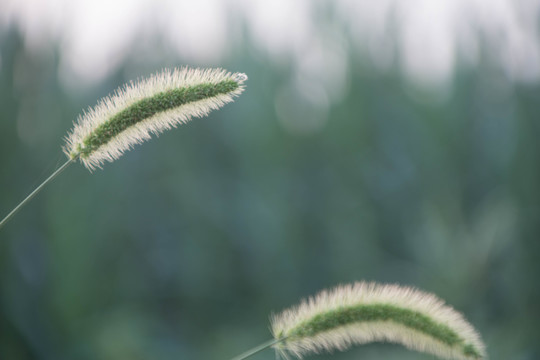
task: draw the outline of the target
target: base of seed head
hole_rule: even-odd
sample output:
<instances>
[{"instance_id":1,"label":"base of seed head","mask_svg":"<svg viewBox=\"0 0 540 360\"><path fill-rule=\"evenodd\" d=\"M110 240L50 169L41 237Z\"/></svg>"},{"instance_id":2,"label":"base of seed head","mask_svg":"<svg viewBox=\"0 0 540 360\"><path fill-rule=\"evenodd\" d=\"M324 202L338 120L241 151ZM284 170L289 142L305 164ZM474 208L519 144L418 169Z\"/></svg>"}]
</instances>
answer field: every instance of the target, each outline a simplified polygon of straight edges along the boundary
<instances>
[{"instance_id":1,"label":"base of seed head","mask_svg":"<svg viewBox=\"0 0 540 360\"><path fill-rule=\"evenodd\" d=\"M83 145L81 144L76 144L74 148L74 149L69 152L68 157L72 160L77 160L83 150Z\"/></svg>"},{"instance_id":2,"label":"base of seed head","mask_svg":"<svg viewBox=\"0 0 540 360\"><path fill-rule=\"evenodd\" d=\"M220 69L203 69L181 68L170 70L164 70L148 78L127 84L111 95L100 100L96 106L89 109L79 117L73 129L66 138L65 153L72 160L79 159L90 170L101 167L105 161L114 161L135 145L150 139L152 134L156 135L162 132L187 122L195 117L201 117L231 101L243 91L247 76L242 73L230 73Z\"/></svg>"}]
</instances>

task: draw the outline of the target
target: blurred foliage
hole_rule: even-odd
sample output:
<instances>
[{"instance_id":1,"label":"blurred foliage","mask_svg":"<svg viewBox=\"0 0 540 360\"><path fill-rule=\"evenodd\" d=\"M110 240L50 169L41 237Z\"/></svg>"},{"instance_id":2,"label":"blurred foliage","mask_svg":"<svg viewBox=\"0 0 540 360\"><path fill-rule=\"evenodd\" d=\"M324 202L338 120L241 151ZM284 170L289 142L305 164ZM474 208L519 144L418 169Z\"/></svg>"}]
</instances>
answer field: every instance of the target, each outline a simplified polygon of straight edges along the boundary
<instances>
[{"instance_id":1,"label":"blurred foliage","mask_svg":"<svg viewBox=\"0 0 540 360\"><path fill-rule=\"evenodd\" d=\"M0 358L5 359L227 359L269 338L267 316L322 288L363 279L412 285L437 294L463 313L483 333L491 359L532 359L540 357L540 299L539 274L540 198L539 85L512 85L485 61L477 69L459 69L445 98L437 100L405 83L397 70L382 74L352 51L348 93L330 107L325 124L309 132L289 131L277 117L275 99L293 76L286 63L276 64L256 54L247 45L220 67L249 74L247 90L236 102L204 119L196 120L132 150L121 159L92 174L78 164L68 169L0 231ZM71 93L58 84L58 50L41 53L28 52L16 30L0 37L1 68L0 73L0 209L3 215L63 161L62 138L80 111L125 82L167 66L183 65L182 59L166 57L159 65L128 62L103 85ZM430 359L395 346L376 344L317 359ZM292 113L298 121L307 121L317 110L294 102ZM275 359L271 350L258 355L257 359Z\"/></svg>"}]
</instances>

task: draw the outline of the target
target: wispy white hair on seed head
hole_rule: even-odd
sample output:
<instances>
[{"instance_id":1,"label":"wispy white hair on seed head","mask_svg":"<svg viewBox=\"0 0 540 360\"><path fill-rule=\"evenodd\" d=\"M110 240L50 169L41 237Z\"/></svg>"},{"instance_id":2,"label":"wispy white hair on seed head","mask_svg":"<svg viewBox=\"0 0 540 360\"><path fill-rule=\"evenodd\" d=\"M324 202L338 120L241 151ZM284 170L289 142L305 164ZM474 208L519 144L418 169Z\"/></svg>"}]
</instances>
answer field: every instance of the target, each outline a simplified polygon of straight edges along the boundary
<instances>
[{"instance_id":1,"label":"wispy white hair on seed head","mask_svg":"<svg viewBox=\"0 0 540 360\"><path fill-rule=\"evenodd\" d=\"M195 69L184 67L171 70L166 69L148 78L129 83L117 90L111 95L100 100L96 106L90 108L79 117L72 130L66 137L66 143L63 150L72 159L79 157L82 163L91 170L102 166L105 161L114 161L135 145L150 139L152 134L157 134L187 122L194 117L201 117L231 101L244 90L244 83L247 79L247 75L240 73L231 73L221 69ZM96 128L120 112L142 100L170 90L189 87L202 84L217 84L230 80L234 81L239 85L232 91L187 103L177 107L159 112L127 128L87 156L80 156L80 150L84 148L84 140L94 132Z\"/></svg>"},{"instance_id":2,"label":"wispy white hair on seed head","mask_svg":"<svg viewBox=\"0 0 540 360\"><path fill-rule=\"evenodd\" d=\"M463 316L434 295L413 288L396 285L383 285L375 283L358 282L353 284L340 286L322 292L315 296L302 301L299 305L271 317L271 328L275 339L285 339L273 346L280 352L293 354L300 358L305 354L348 349L351 345L382 341L398 343L410 349L430 353L446 359L485 359L485 348L479 335ZM324 330L309 334L315 322L326 316L330 318L343 309L360 309L371 305L387 305L429 318L433 323L446 327L459 338L459 343L451 346L441 341L426 331L420 331L401 322L391 319L384 321L352 321L346 324L330 326ZM304 333L298 336L298 329L304 329ZM467 348L471 351L463 351Z\"/></svg>"}]
</instances>

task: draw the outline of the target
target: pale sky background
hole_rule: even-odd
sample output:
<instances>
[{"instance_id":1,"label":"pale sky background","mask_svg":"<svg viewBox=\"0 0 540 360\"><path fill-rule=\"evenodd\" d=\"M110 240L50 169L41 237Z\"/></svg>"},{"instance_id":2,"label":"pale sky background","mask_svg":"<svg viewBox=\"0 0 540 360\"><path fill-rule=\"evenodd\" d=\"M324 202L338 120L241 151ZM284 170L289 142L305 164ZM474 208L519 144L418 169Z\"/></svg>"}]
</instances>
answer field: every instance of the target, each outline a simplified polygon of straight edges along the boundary
<instances>
[{"instance_id":1,"label":"pale sky background","mask_svg":"<svg viewBox=\"0 0 540 360\"><path fill-rule=\"evenodd\" d=\"M338 0L332 1L286 0L259 1L247 0L114 0L2 0L0 7L0 37L10 26L19 28L29 49L33 51L46 51L53 41L60 44L60 78L66 86L92 86L113 72L130 54L127 50L134 47L148 50L140 53L150 53L158 38L161 48L168 48L186 61L208 65L218 65L246 40L263 55L277 62L291 61L298 74L295 86L304 89L304 94L331 102L346 90L347 75L350 70L348 51L361 51L383 72L397 65L409 81L427 87L445 85L451 79L457 64L474 67L479 62L481 41L485 39L490 46L488 57L512 82L537 82L540 77L540 44L538 36L540 0Z\"/></svg>"}]
</instances>

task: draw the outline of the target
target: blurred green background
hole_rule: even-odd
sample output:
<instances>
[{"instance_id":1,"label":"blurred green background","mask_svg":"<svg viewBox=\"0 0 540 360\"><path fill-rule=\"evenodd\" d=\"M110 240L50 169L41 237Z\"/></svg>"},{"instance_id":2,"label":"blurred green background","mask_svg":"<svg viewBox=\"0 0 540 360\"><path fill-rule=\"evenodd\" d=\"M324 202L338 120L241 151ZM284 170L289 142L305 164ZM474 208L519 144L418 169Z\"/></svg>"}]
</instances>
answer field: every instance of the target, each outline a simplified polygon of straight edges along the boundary
<instances>
[{"instance_id":1,"label":"blurred green background","mask_svg":"<svg viewBox=\"0 0 540 360\"><path fill-rule=\"evenodd\" d=\"M221 67L249 75L246 92L221 110L161 135L92 174L79 164L70 167L0 231L0 359L228 359L270 338L268 316L324 288L361 279L412 285L437 294L462 312L483 335L491 359L540 359L540 261L540 122L539 1L334 1L118 1L5 1L0 4L0 207L2 217L63 161L63 138L80 112L124 83L168 67L187 65ZM433 359L394 345L373 344L313 359ZM272 350L252 359L275 359Z\"/></svg>"}]
</instances>

